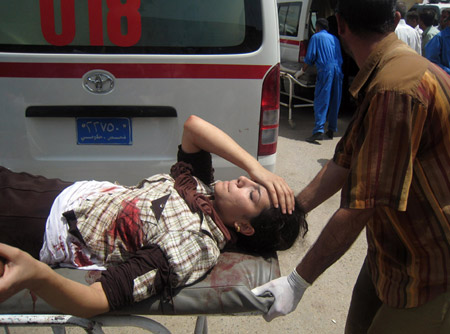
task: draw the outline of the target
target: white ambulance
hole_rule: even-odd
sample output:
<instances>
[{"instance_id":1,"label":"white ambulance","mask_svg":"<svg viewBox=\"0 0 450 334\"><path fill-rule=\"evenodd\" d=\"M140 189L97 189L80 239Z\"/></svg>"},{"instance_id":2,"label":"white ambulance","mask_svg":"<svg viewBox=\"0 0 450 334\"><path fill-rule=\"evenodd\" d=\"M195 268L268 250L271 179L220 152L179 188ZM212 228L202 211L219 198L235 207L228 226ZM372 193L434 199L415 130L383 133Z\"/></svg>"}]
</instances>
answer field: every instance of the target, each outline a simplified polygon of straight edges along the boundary
<instances>
[{"instance_id":1,"label":"white ambulance","mask_svg":"<svg viewBox=\"0 0 450 334\"><path fill-rule=\"evenodd\" d=\"M315 23L318 18L326 18L334 14L334 9L332 6L333 0L277 0L279 21L280 43L281 69L286 72L293 74L300 69L303 65L307 50L308 42L310 38L315 32Z\"/></svg>"},{"instance_id":2,"label":"white ambulance","mask_svg":"<svg viewBox=\"0 0 450 334\"><path fill-rule=\"evenodd\" d=\"M16 171L24 171L67 180L102 179L132 184L154 173L167 172L176 158L177 146L180 142L183 124L190 114L195 114L223 129L265 166L273 170L275 166L279 115L279 51L276 2L271 0L15 0L0 2L0 164ZM243 172L215 156L216 178L229 178L238 176Z\"/></svg>"},{"instance_id":3,"label":"white ambulance","mask_svg":"<svg viewBox=\"0 0 450 334\"><path fill-rule=\"evenodd\" d=\"M327 18L329 23L329 32L337 35L337 22L334 15L337 2L336 0L278 0L279 31L280 33L280 53L281 71L288 74L293 75L303 67L309 41L311 37L315 32L315 25L318 18ZM308 66L306 72L299 79L300 85L294 85L294 97L302 99L301 103L295 106L307 107L311 105L307 102L314 100L314 89L316 81L316 70L315 66ZM356 64L350 57L343 53L344 62L343 67L344 78L343 87L343 93L340 110L345 110L351 112L355 110L355 103L348 91L349 86L358 70ZM281 88L284 95L288 95L291 82L283 76L281 81L283 86Z\"/></svg>"}]
</instances>

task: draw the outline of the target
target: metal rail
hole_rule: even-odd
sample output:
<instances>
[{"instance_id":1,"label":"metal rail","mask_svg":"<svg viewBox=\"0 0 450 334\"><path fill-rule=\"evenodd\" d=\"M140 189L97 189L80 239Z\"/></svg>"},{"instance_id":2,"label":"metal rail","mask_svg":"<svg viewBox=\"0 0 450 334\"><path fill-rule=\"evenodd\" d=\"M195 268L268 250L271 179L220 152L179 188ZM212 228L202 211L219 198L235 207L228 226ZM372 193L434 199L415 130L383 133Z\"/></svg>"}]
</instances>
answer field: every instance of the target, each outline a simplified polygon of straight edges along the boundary
<instances>
[{"instance_id":1,"label":"metal rail","mask_svg":"<svg viewBox=\"0 0 450 334\"><path fill-rule=\"evenodd\" d=\"M303 83L289 73L282 71L280 73L280 78L284 78L288 79L289 83L289 89L288 93L284 92L279 92L282 94L288 96L288 103L280 102L280 105L288 107L289 116L288 119L291 128L295 128L295 124L292 119L292 109L299 107L313 107L313 100L298 96L294 94L294 85L297 84L302 87L307 88L314 88L316 85L310 85ZM294 99L300 100L302 102L299 104L293 104Z\"/></svg>"},{"instance_id":2,"label":"metal rail","mask_svg":"<svg viewBox=\"0 0 450 334\"><path fill-rule=\"evenodd\" d=\"M79 327L83 329L89 334L104 334L103 327L137 327L149 331L150 333L165 334L170 334L171 332L161 324L147 317L131 315L125 316L106 315L94 317L90 319L86 319L68 315L31 314L31 315L5 314L0 315L0 328L4 327L4 333L9 334L9 327L23 327L32 326L51 327L54 334L66 334L66 327ZM198 316L195 329L194 334L208 334L206 316Z\"/></svg>"}]
</instances>

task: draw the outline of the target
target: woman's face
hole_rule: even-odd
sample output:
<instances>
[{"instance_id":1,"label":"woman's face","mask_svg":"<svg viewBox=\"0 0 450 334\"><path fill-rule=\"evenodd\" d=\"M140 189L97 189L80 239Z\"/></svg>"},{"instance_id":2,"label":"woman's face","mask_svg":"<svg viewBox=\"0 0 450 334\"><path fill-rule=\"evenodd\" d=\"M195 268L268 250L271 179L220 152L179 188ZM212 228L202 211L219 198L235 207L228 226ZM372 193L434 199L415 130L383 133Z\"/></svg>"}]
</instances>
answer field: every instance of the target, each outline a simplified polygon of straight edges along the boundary
<instances>
[{"instance_id":1,"label":"woman's face","mask_svg":"<svg viewBox=\"0 0 450 334\"><path fill-rule=\"evenodd\" d=\"M215 208L225 224L231 227L235 222L248 221L257 216L265 209L271 207L271 202L266 188L242 175L237 180L225 181L220 181L215 184Z\"/></svg>"}]
</instances>

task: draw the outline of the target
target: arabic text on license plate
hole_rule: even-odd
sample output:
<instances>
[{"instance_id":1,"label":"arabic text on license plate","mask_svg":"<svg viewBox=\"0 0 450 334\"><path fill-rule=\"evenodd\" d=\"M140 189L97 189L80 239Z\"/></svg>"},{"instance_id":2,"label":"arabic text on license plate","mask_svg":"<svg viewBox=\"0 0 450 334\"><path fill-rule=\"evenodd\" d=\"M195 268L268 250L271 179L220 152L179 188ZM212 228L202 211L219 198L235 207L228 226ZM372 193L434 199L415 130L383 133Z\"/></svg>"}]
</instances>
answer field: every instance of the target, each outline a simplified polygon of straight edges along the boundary
<instances>
[{"instance_id":1,"label":"arabic text on license plate","mask_svg":"<svg viewBox=\"0 0 450 334\"><path fill-rule=\"evenodd\" d=\"M132 126L130 118L76 118L77 128L77 144L82 145L91 145L95 144L100 145L132 145Z\"/></svg>"}]
</instances>

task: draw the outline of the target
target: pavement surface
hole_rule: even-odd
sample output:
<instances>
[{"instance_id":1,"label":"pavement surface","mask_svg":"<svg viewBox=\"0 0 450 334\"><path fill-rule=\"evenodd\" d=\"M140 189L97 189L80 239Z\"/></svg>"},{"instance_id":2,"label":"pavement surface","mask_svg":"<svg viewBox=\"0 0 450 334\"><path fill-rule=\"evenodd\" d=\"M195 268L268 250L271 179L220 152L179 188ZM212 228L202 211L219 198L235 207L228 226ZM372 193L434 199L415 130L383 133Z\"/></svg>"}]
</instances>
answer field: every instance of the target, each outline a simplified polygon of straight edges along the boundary
<instances>
[{"instance_id":1,"label":"pavement surface","mask_svg":"<svg viewBox=\"0 0 450 334\"><path fill-rule=\"evenodd\" d=\"M340 334L344 332L345 321L353 286L365 256L366 250L365 233L363 232L348 252L322 275L317 280L305 293L300 303L294 312L284 317L276 319L268 323L260 316L211 316L207 318L208 324L208 333L217 334L241 333L308 334ZM311 135L314 122L313 112L311 108L297 108L293 113L293 119L295 126L291 127L288 121L288 112L286 108L282 108L281 112L276 173L284 177L296 194L307 185L327 161L332 158L335 146L346 128L351 115L341 114L338 123L339 129L334 139L321 141L320 145L308 143L303 139ZM307 217L310 229L305 239L299 239L293 248L278 254L282 276L289 274L298 263L316 239L327 222L339 205L339 193L331 198L313 211ZM151 317L166 327L174 334L194 333L196 317L181 316L177 317L160 317ZM106 333L124 333L137 334L149 332L136 328L104 328ZM51 329L37 328L11 328L9 333L51 333ZM85 333L80 328L68 328L66 333Z\"/></svg>"}]
</instances>

